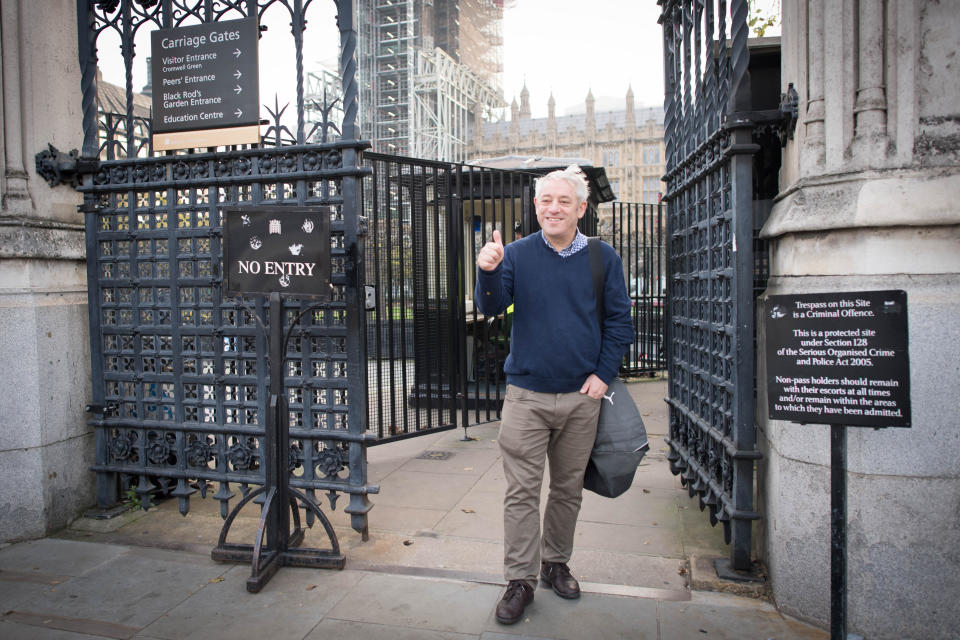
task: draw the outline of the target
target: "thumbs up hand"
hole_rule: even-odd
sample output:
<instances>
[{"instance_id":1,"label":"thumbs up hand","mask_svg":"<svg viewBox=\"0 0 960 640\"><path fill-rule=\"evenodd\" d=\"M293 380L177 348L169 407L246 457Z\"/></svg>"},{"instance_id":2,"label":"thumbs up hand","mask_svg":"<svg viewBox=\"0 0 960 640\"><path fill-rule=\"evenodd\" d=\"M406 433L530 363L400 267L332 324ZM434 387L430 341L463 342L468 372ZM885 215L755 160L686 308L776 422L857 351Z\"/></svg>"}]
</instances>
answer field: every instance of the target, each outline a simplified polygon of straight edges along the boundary
<instances>
[{"instance_id":1,"label":"thumbs up hand","mask_svg":"<svg viewBox=\"0 0 960 640\"><path fill-rule=\"evenodd\" d=\"M496 269L503 260L504 248L499 230L495 229L492 236L492 240L484 245L481 249L477 257L477 264L479 268L485 271L492 271Z\"/></svg>"}]
</instances>

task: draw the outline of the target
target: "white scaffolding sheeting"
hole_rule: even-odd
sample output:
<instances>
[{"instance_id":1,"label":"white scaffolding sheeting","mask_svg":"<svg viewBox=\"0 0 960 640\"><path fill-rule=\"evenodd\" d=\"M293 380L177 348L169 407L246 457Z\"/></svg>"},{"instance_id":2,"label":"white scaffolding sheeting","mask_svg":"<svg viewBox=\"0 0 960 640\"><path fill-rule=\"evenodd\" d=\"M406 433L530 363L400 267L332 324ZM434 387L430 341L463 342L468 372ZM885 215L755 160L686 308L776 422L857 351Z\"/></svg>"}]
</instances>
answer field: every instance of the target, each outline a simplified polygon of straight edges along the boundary
<instances>
[{"instance_id":1,"label":"white scaffolding sheeting","mask_svg":"<svg viewBox=\"0 0 960 640\"><path fill-rule=\"evenodd\" d=\"M455 61L439 47L430 52L422 51L417 52L416 71L414 79L412 124L410 146L413 157L463 163L466 159L468 134L477 109L485 116L504 105L499 93L483 81L466 66Z\"/></svg>"}]
</instances>

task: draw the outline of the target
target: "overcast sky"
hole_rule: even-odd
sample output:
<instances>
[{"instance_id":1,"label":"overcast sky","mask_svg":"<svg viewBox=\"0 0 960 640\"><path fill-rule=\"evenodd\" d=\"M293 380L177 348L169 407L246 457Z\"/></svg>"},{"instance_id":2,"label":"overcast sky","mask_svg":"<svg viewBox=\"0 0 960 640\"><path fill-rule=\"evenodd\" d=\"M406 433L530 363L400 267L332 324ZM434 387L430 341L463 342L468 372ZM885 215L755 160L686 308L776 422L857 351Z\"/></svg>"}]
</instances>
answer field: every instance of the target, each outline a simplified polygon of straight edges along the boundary
<instances>
[{"instance_id":1,"label":"overcast sky","mask_svg":"<svg viewBox=\"0 0 960 640\"><path fill-rule=\"evenodd\" d=\"M514 6L504 11L504 94L508 104L515 98L519 101L524 81L530 93L531 109L534 117L545 117L551 90L556 101L557 115L562 115L570 108L582 110L587 92L591 90L601 109L601 97L609 96L618 100L612 108L622 109L628 86L632 86L637 103L646 106L663 105L662 29L657 22L661 10L654 0L515 0Z\"/></svg>"},{"instance_id":2,"label":"overcast sky","mask_svg":"<svg viewBox=\"0 0 960 640\"><path fill-rule=\"evenodd\" d=\"M515 97L518 101L525 81L529 92L533 117L545 117L551 91L556 101L558 115L577 110L582 111L587 92L591 90L597 101L597 109L622 109L628 87L632 87L636 102L642 106L663 106L662 30L657 21L661 11L655 0L515 0L505 9L503 26L504 44L504 97L508 106ZM295 97L295 73L288 11L277 2L266 13L264 21L269 28L260 41L261 103L272 105L274 93L280 93L281 106ZM335 23L335 4L331 1L318 0L312 3L304 45L304 59L307 70L320 61L335 67L339 51L339 35ZM107 80L123 85L123 70L118 38L108 28L100 42L101 67ZM146 80L145 60L150 51L149 32L145 29L138 33L135 66L135 89L140 90ZM779 0L757 0L758 5L779 6Z\"/></svg>"}]
</instances>

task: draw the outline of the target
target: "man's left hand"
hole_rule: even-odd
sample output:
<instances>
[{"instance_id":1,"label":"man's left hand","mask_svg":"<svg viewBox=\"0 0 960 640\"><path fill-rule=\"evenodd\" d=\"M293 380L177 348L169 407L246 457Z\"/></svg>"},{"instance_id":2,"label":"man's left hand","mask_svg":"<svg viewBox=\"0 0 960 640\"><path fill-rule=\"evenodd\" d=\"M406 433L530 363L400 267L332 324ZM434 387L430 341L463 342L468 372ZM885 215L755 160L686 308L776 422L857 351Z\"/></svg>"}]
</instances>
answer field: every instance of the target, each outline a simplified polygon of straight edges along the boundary
<instances>
[{"instance_id":1,"label":"man's left hand","mask_svg":"<svg viewBox=\"0 0 960 640\"><path fill-rule=\"evenodd\" d=\"M601 399L605 394L609 386L601 380L596 374L591 374L586 380L580 390L580 393L585 394L595 399Z\"/></svg>"}]
</instances>

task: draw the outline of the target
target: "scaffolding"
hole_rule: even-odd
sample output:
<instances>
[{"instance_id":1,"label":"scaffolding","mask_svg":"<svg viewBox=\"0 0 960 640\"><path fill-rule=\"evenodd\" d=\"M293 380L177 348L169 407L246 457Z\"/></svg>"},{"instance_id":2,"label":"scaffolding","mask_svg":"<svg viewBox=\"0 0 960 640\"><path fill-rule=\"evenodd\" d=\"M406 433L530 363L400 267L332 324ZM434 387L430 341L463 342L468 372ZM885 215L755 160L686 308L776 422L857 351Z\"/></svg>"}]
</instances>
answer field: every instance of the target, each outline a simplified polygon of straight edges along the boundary
<instances>
[{"instance_id":1,"label":"scaffolding","mask_svg":"<svg viewBox=\"0 0 960 640\"><path fill-rule=\"evenodd\" d=\"M414 155L424 159L455 160L465 157L467 131L478 110L482 118L501 105L502 0L359 0L358 78L360 86L360 135L370 140L375 151L399 155Z\"/></svg>"},{"instance_id":2,"label":"scaffolding","mask_svg":"<svg viewBox=\"0 0 960 640\"><path fill-rule=\"evenodd\" d=\"M411 139L411 150L414 157L455 162L466 162L468 134L473 121L479 112L481 118L490 118L503 104L502 96L466 66L458 63L438 46L431 52L420 51L416 56L417 70L414 81Z\"/></svg>"},{"instance_id":3,"label":"scaffolding","mask_svg":"<svg viewBox=\"0 0 960 640\"><path fill-rule=\"evenodd\" d=\"M338 73L326 67L321 66L317 70L307 72L305 78L305 119L308 124L308 142L317 143L331 142L340 137L339 125L343 120L342 82Z\"/></svg>"}]
</instances>

